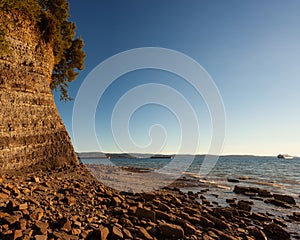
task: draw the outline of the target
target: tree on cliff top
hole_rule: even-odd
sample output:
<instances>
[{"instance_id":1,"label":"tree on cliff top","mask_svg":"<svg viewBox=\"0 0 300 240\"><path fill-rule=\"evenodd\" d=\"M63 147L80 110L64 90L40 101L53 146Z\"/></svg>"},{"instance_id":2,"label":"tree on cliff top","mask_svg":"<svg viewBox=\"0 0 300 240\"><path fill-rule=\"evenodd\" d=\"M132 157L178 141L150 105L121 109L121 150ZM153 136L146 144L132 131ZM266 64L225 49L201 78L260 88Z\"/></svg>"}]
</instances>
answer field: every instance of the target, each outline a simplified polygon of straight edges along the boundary
<instances>
[{"instance_id":1,"label":"tree on cliff top","mask_svg":"<svg viewBox=\"0 0 300 240\"><path fill-rule=\"evenodd\" d=\"M55 63L52 75L51 89L58 90L61 92L60 98L65 101L70 100L67 90L68 88L68 83L73 81L77 76L79 70L83 70L85 54L83 50L84 43L82 39L75 36L76 25L68 20L70 16L69 13L69 3L65 0L0 0L0 10L10 12L8 11L16 10L28 16L32 21L38 25L42 36L45 42L53 44L53 52L55 59ZM9 49L8 43L5 40L5 31L0 29L0 55L6 53Z\"/></svg>"}]
</instances>

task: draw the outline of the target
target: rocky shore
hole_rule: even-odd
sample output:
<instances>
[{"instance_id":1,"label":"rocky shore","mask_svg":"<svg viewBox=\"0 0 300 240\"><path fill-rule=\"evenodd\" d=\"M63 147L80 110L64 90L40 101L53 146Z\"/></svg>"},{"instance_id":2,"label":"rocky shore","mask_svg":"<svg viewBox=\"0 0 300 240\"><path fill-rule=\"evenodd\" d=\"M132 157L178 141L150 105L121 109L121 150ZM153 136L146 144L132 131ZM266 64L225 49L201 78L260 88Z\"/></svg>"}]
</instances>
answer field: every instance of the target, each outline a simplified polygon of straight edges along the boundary
<instances>
[{"instance_id":1,"label":"rocky shore","mask_svg":"<svg viewBox=\"0 0 300 240\"><path fill-rule=\"evenodd\" d=\"M223 240L245 239L249 240L256 239L300 239L300 235L296 232L287 231L287 221L296 223L300 222L300 213L291 209L297 209L297 203L293 197L286 195L274 194L266 190L238 185L234 188L235 198L225 199L229 206L220 206L216 203L210 202L206 195L208 189L204 188L198 192L190 191L185 193L178 188L184 183L183 179L163 189L147 193L120 192L105 186L94 178L83 165L75 166L48 171L40 171L25 173L0 175L0 239L34 239L38 240L55 239L182 239L218 239ZM289 216L288 220L267 213L253 211L253 205L256 200L286 209ZM249 200L239 199L240 195L249 198Z\"/></svg>"}]
</instances>

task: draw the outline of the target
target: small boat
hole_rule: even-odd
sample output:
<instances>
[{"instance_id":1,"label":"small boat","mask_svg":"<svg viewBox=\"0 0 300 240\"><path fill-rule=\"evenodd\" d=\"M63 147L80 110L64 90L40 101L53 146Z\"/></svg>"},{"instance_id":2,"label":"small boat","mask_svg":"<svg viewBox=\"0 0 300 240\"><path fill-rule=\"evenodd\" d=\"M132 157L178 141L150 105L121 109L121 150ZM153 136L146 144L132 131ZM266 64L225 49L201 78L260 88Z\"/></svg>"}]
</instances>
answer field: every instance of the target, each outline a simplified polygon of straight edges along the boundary
<instances>
[{"instance_id":1,"label":"small boat","mask_svg":"<svg viewBox=\"0 0 300 240\"><path fill-rule=\"evenodd\" d=\"M277 158L282 159L290 160L293 159L293 156L291 156L287 154L279 154L277 157Z\"/></svg>"}]
</instances>

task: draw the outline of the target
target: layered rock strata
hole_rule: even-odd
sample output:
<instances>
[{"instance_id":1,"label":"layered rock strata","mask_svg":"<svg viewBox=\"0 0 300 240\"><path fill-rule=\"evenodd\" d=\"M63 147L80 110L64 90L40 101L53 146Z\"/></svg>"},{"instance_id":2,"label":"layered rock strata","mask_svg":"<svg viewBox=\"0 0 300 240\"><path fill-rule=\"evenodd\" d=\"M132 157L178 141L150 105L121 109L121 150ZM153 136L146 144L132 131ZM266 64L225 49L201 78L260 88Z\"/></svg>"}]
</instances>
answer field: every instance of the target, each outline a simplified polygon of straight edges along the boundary
<instances>
[{"instance_id":1,"label":"layered rock strata","mask_svg":"<svg viewBox=\"0 0 300 240\"><path fill-rule=\"evenodd\" d=\"M0 171L4 171L22 168L32 166L43 166L48 168L68 164L73 164L77 162L76 156L67 132L57 110L51 90L49 86L54 63L53 51L51 45L44 42L41 36L39 28L28 19L17 12L8 13L0 10L0 26L6 30L6 37L10 45L10 53L0 57Z\"/></svg>"}]
</instances>

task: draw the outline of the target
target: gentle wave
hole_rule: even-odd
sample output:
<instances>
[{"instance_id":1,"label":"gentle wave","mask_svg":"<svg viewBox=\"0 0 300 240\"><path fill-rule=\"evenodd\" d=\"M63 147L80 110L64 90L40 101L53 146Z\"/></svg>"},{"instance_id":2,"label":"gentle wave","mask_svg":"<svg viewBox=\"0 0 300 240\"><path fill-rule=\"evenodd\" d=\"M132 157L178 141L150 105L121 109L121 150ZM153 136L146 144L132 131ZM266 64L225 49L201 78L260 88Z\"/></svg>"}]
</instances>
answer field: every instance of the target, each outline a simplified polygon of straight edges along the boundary
<instances>
[{"instance_id":1,"label":"gentle wave","mask_svg":"<svg viewBox=\"0 0 300 240\"><path fill-rule=\"evenodd\" d=\"M235 183L229 183L227 178L237 179L238 184L244 185L249 184L255 186L262 186L268 189L289 192L295 194L300 192L300 159L298 158L289 161L277 159L276 157L237 156L228 156L220 157L214 169L203 179L198 173L204 158L204 156L197 156L188 169L181 169L181 167L185 165L178 163L177 168L171 169L168 168L168 173L169 175L181 173L189 177L200 180L200 182L217 185L221 188L227 189L232 188ZM158 170L170 163L170 159L151 159L111 159L112 163L118 166L126 166L142 168L146 168ZM105 161L98 159L84 159L83 163L103 164Z\"/></svg>"}]
</instances>

